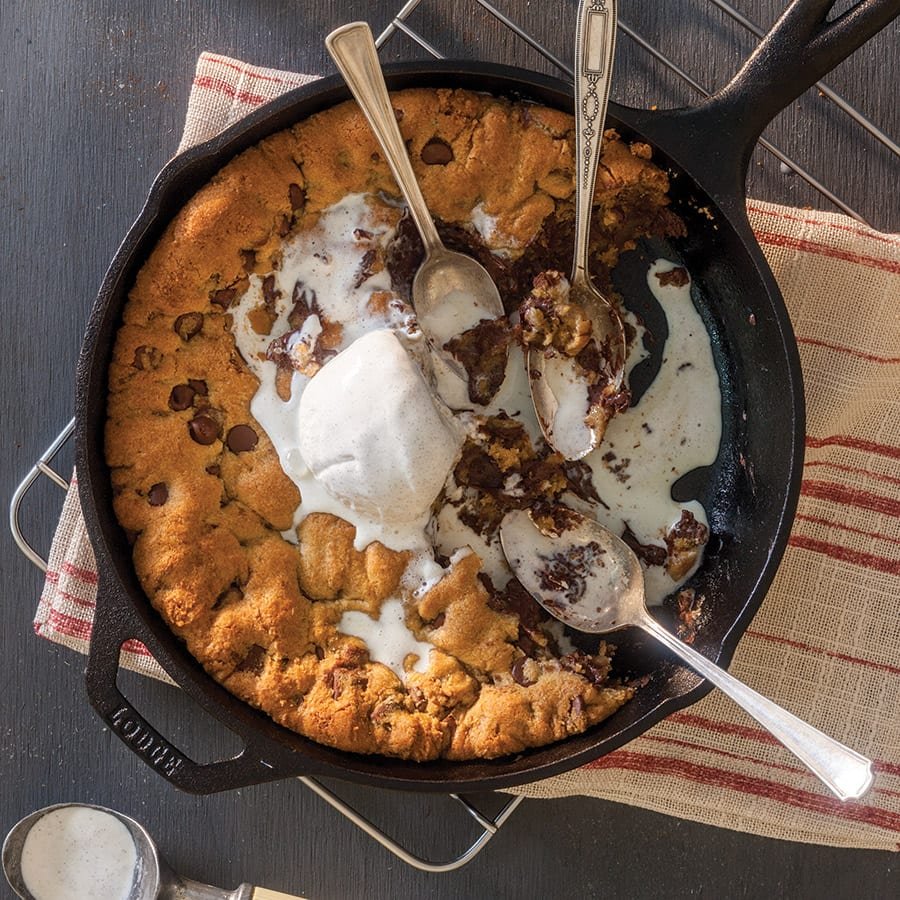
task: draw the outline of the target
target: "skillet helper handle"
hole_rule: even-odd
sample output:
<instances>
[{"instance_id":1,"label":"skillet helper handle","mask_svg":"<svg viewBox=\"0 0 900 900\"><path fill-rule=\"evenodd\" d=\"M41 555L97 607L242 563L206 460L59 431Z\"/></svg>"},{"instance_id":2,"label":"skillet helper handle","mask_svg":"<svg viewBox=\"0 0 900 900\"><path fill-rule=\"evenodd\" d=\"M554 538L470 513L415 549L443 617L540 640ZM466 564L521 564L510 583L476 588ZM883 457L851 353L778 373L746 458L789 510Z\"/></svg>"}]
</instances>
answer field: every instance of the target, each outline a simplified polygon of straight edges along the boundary
<instances>
[{"instance_id":1,"label":"skillet helper handle","mask_svg":"<svg viewBox=\"0 0 900 900\"><path fill-rule=\"evenodd\" d=\"M842 801L861 798L869 789L874 781L871 761L795 716L735 678L669 632L645 612L636 624L674 652L683 660L731 698L796 756Z\"/></svg>"},{"instance_id":2,"label":"skillet helper handle","mask_svg":"<svg viewBox=\"0 0 900 900\"><path fill-rule=\"evenodd\" d=\"M900 0L861 0L830 22L826 19L838 0L793 0L734 78L711 99L711 105L730 107L734 104L741 110L728 125L742 136L742 144L751 148L767 125L781 111L900 14Z\"/></svg>"},{"instance_id":3,"label":"skillet helper handle","mask_svg":"<svg viewBox=\"0 0 900 900\"><path fill-rule=\"evenodd\" d=\"M262 761L253 757L246 747L234 758L207 764L197 764L156 730L118 689L117 682L120 649L123 643L134 636L133 629L106 578L101 573L85 678L89 700L109 728L152 769L181 790L197 794L211 793L272 780L272 769Z\"/></svg>"}]
</instances>

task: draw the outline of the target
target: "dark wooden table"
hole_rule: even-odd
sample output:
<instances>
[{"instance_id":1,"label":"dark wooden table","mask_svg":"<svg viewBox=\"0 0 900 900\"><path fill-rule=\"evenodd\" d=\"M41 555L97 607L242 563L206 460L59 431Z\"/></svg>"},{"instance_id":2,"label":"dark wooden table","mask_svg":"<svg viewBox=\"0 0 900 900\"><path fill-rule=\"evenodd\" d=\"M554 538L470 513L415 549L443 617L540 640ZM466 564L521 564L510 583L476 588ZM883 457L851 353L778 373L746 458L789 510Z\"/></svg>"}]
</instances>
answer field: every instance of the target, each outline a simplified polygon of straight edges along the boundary
<instances>
[{"instance_id":1,"label":"dark wooden table","mask_svg":"<svg viewBox=\"0 0 900 900\"><path fill-rule=\"evenodd\" d=\"M243 880L313 897L886 897L900 894L897 858L887 853L838 850L756 838L594 800L526 801L487 850L466 868L449 875L424 875L397 861L297 782L283 782L201 799L175 792L103 728L82 696L82 657L33 637L31 621L42 578L2 534L2 649L0 663L0 832L32 809L69 799L111 805L145 822L174 866L193 877L230 887ZM367 17L379 32L401 0L206 0L84 0L3 0L0 10L0 198L3 278L2 497L7 503L15 485L72 413L71 383L82 327L106 264L137 212L153 177L177 146L196 55L205 48L271 66L321 73L332 70L321 43L326 32L341 22ZM813 91L783 114L771 132L778 143L882 229L900 229L898 161ZM708 85L721 85L754 41L704 0L620 1L620 15ZM473 0L425 0L410 21L447 54L547 67L540 57L476 8ZM474 830L446 801L340 787L359 808L421 851L445 855L464 846ZM895 138L900 138L898 28L895 24L832 75L829 82ZM230 740L214 726L200 721L176 690L126 674L120 679L127 692L165 732L203 759L226 751ZM622 38L615 96L638 105L682 104L693 93ZM502 9L568 61L575 0L495 0ZM797 205L823 205L815 193L770 158L759 155L751 170L754 195ZM23 520L27 531L45 548L58 514L60 493L46 484L32 494ZM773 22L780 0L737 0L742 11L764 26ZM384 58L409 58L422 52L401 35L387 46Z\"/></svg>"}]
</instances>

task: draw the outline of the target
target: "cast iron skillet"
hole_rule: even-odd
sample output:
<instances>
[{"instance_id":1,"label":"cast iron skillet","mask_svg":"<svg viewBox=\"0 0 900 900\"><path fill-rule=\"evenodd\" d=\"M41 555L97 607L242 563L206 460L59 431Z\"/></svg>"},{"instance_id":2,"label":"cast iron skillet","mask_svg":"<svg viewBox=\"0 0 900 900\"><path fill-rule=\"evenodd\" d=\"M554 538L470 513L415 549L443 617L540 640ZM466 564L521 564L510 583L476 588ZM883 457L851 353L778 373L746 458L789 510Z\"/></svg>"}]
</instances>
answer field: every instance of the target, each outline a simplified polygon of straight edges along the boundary
<instances>
[{"instance_id":1,"label":"cast iron skillet","mask_svg":"<svg viewBox=\"0 0 900 900\"><path fill-rule=\"evenodd\" d=\"M672 172L674 207L687 223L688 237L627 254L616 273L622 293L652 319L645 280L647 258L657 254L684 261L694 280L694 299L709 329L723 388L724 432L720 457L713 468L677 488L701 498L710 514L712 537L704 564L692 583L706 598L707 619L694 642L698 650L725 666L761 602L783 553L799 493L804 437L803 389L796 345L781 295L750 229L745 212L744 181L751 153L761 129L786 105L900 13L900 0L864 0L830 24L825 20L834 0L795 0L733 81L712 98L694 108L655 112L612 106L610 120L626 137L648 140ZM332 77L284 95L214 139L177 157L158 176L143 210L113 259L90 317L77 373L76 432L80 496L100 575L97 610L86 679L90 699L106 723L141 758L180 789L204 794L302 774L331 776L385 787L435 791L488 790L537 780L594 760L631 740L668 715L699 700L711 686L630 634L617 635L618 666L651 678L630 703L586 733L550 746L494 761L416 763L335 751L288 731L233 696L207 676L151 608L134 574L129 546L113 514L110 480L103 453L108 364L123 305L137 272L165 228L187 199L233 156L270 134L350 97L339 78ZM148 723L115 686L120 648L129 637L141 640L184 692L244 740L246 748L234 758L203 765L189 759ZM523 70L472 62L426 62L388 67L388 87L455 86L532 100L569 111L573 102L571 85Z\"/></svg>"}]
</instances>

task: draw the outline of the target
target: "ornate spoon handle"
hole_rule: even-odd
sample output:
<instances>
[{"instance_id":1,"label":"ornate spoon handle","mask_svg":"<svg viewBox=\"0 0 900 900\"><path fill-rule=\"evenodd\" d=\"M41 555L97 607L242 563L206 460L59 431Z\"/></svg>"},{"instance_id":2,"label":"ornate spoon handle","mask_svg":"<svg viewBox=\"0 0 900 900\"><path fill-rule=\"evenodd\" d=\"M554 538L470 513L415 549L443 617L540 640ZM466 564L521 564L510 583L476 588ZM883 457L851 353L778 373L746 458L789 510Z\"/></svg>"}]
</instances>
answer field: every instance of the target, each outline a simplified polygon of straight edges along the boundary
<instances>
[{"instance_id":1,"label":"ornate spoon handle","mask_svg":"<svg viewBox=\"0 0 900 900\"><path fill-rule=\"evenodd\" d=\"M793 753L841 800L855 799L864 795L872 785L873 774L871 761L795 716L732 676L673 635L644 612L635 623L660 641L730 697Z\"/></svg>"},{"instance_id":2,"label":"ornate spoon handle","mask_svg":"<svg viewBox=\"0 0 900 900\"><path fill-rule=\"evenodd\" d=\"M576 26L575 51L576 211L575 222L576 238L571 282L588 281L588 242L592 202L609 95L615 49L617 14L616 0L581 0Z\"/></svg>"}]
</instances>

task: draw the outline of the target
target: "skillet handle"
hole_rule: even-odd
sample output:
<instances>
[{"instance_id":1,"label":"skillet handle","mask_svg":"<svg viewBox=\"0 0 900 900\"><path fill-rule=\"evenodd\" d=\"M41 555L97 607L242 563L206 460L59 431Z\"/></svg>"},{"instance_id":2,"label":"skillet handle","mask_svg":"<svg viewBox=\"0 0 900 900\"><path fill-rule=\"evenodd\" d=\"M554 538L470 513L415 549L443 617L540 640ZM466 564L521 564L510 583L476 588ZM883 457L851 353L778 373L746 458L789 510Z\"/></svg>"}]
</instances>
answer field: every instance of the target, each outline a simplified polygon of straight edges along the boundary
<instances>
[{"instance_id":1,"label":"skillet handle","mask_svg":"<svg viewBox=\"0 0 900 900\"><path fill-rule=\"evenodd\" d=\"M119 666L119 655L122 644L134 636L135 629L107 580L101 573L85 679L89 700L109 728L148 765L173 785L189 793L206 794L273 780L285 776L255 755L247 746L234 758L207 764L196 763L156 730L121 693L116 683Z\"/></svg>"},{"instance_id":2,"label":"skillet handle","mask_svg":"<svg viewBox=\"0 0 900 900\"><path fill-rule=\"evenodd\" d=\"M838 0L794 0L781 16L732 80L713 97L711 102L723 106L739 106L740 116L733 124L743 133L745 141L751 146L775 116L900 14L900 0L861 0L830 22L826 19Z\"/></svg>"},{"instance_id":3,"label":"skillet handle","mask_svg":"<svg viewBox=\"0 0 900 900\"><path fill-rule=\"evenodd\" d=\"M635 127L668 152L729 214L743 217L746 175L757 139L776 115L900 14L900 0L861 0L830 22L826 19L838 0L794 0L731 81L709 98L693 107L657 112L635 110Z\"/></svg>"}]
</instances>

